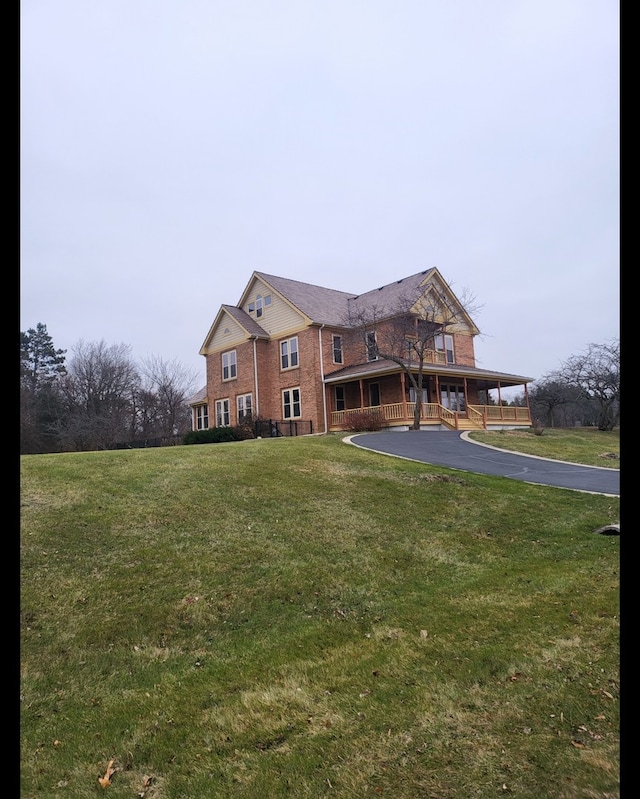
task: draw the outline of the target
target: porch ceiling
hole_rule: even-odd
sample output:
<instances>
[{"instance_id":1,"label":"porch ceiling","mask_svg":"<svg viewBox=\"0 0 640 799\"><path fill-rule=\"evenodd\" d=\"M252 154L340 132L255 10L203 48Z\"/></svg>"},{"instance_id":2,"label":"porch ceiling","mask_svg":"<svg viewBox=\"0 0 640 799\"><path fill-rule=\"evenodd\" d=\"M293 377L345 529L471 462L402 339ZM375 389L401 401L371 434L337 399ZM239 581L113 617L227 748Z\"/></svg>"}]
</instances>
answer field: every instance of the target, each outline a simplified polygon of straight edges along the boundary
<instances>
[{"instance_id":1,"label":"porch ceiling","mask_svg":"<svg viewBox=\"0 0 640 799\"><path fill-rule=\"evenodd\" d=\"M423 375L437 375L441 378L454 377L473 379L477 381L478 388L484 390L501 387L522 385L532 382L535 378L480 369L474 367L455 365L441 365L425 364L423 368ZM382 359L340 369L325 376L324 381L327 384L345 383L361 379L368 379L402 373L403 369L399 364L393 361ZM417 371L417 366L413 366L412 371Z\"/></svg>"}]
</instances>

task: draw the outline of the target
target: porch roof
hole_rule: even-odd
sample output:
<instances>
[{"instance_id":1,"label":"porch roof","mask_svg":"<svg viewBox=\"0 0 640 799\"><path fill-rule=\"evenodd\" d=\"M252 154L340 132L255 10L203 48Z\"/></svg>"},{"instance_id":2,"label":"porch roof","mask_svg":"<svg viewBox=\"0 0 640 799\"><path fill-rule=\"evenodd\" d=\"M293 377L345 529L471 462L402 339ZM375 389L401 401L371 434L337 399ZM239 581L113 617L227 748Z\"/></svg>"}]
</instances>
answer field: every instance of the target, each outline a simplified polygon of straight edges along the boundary
<instances>
[{"instance_id":1,"label":"porch roof","mask_svg":"<svg viewBox=\"0 0 640 799\"><path fill-rule=\"evenodd\" d=\"M187 400L187 404L191 406L204 403L207 401L207 388L206 386L201 389L189 399Z\"/></svg>"},{"instance_id":2,"label":"porch roof","mask_svg":"<svg viewBox=\"0 0 640 799\"><path fill-rule=\"evenodd\" d=\"M441 378L464 377L476 380L479 388L484 390L507 386L514 386L526 384L532 382L535 378L480 369L476 367L458 365L427 364L423 365L423 375L437 375ZM390 375L402 372L404 367L394 361L386 359L377 360L343 368L326 375L324 380L325 384L333 384L353 381L361 378L366 379ZM417 366L413 366L412 371L417 371Z\"/></svg>"}]
</instances>

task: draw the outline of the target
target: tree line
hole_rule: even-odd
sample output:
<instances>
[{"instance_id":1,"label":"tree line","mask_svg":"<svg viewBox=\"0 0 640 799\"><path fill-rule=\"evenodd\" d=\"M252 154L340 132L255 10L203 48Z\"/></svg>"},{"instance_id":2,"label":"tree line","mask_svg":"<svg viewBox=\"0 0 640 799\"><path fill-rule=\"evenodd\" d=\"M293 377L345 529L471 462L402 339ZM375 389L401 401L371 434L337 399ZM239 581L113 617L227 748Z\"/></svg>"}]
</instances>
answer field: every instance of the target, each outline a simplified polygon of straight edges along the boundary
<instances>
[{"instance_id":1,"label":"tree line","mask_svg":"<svg viewBox=\"0 0 640 799\"><path fill-rule=\"evenodd\" d=\"M128 345L79 341L67 361L66 350L56 349L45 325L39 322L36 327L20 333L20 447L22 453L36 453L111 449L148 440L178 440L191 430L191 411L187 403L195 388L196 375L176 362L152 356L138 364L133 362ZM612 430L620 422L620 342L616 339L603 344L590 344L584 352L573 356L530 386L528 393L528 402L535 425L553 427L594 426L601 430ZM433 337L433 330L426 325L423 338L414 332L412 342ZM527 405L524 393L511 400L512 405Z\"/></svg>"},{"instance_id":2,"label":"tree line","mask_svg":"<svg viewBox=\"0 0 640 799\"><path fill-rule=\"evenodd\" d=\"M187 401L194 392L196 375L178 363L154 355L137 364L131 357L131 348L126 345L79 341L72 350L71 357L67 359L66 350L56 349L45 324L39 323L35 327L20 333L20 448L22 453L36 453L112 449L145 439L170 439L182 436L191 429L191 413Z\"/></svg>"},{"instance_id":3,"label":"tree line","mask_svg":"<svg viewBox=\"0 0 640 799\"><path fill-rule=\"evenodd\" d=\"M532 385L528 392L529 407L536 425L551 427L593 426L603 431L611 430L620 423L620 343L618 339L600 344L592 343L581 353L570 357L556 369L546 374ZM527 400L523 394L513 400L513 405L525 405Z\"/></svg>"}]
</instances>

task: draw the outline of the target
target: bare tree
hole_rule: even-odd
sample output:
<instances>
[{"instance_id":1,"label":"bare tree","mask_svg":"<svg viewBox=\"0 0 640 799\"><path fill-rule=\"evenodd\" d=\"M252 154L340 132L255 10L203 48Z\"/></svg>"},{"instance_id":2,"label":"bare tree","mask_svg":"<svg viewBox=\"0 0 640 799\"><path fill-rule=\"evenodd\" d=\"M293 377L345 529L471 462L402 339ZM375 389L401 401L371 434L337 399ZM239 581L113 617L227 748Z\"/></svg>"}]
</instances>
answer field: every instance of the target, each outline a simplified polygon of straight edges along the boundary
<instances>
[{"instance_id":1,"label":"bare tree","mask_svg":"<svg viewBox=\"0 0 640 799\"><path fill-rule=\"evenodd\" d=\"M68 372L61 382L61 388L66 404L66 415L59 427L59 434L65 448L82 450L110 448L119 442L132 438L135 429L134 398L140 381L138 369L130 357L130 346L122 344L107 345L104 341L89 343L80 341L72 350L72 357L68 365Z\"/></svg>"},{"instance_id":2,"label":"bare tree","mask_svg":"<svg viewBox=\"0 0 640 799\"><path fill-rule=\"evenodd\" d=\"M574 405L578 398L578 393L575 388L559 380L549 377L536 384L529 392L529 405L534 414L543 424L547 424L551 427L555 426L556 411L569 405Z\"/></svg>"},{"instance_id":3,"label":"bare tree","mask_svg":"<svg viewBox=\"0 0 640 799\"><path fill-rule=\"evenodd\" d=\"M418 297L405 294L391 307L369 304L359 306L356 301L350 309L347 324L361 337L366 349L368 360L385 359L397 363L403 370L416 394L416 399L412 429L419 430L420 426L424 371L425 364L434 362L434 358L444 358L444 335L460 323L469 323L471 315L481 309L475 297L468 289L464 289L457 300L444 288L432 283Z\"/></svg>"},{"instance_id":4,"label":"bare tree","mask_svg":"<svg viewBox=\"0 0 640 799\"><path fill-rule=\"evenodd\" d=\"M620 343L617 338L608 343L602 344L590 344L584 353L570 357L553 375L578 391L581 397L588 398L596 403L598 410L597 426L601 431L611 430L619 422L620 410Z\"/></svg>"},{"instance_id":5,"label":"bare tree","mask_svg":"<svg viewBox=\"0 0 640 799\"><path fill-rule=\"evenodd\" d=\"M158 356L153 355L142 361L141 369L142 384L138 396L139 420L145 436L151 433L158 437L175 435L187 432L190 428L190 410L186 400L194 393L197 375L189 370L175 360L167 361Z\"/></svg>"}]
</instances>

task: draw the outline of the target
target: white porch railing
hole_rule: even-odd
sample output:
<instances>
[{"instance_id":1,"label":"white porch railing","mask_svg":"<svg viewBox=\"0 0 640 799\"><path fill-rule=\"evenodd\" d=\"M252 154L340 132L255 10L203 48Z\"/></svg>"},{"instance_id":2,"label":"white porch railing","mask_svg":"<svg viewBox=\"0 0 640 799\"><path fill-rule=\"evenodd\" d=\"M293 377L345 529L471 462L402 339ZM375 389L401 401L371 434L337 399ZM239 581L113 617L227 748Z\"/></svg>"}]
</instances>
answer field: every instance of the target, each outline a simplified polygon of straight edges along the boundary
<instances>
[{"instance_id":1,"label":"white porch railing","mask_svg":"<svg viewBox=\"0 0 640 799\"><path fill-rule=\"evenodd\" d=\"M465 421L465 428L470 426L482 430L487 424L504 422L508 423L531 424L529 409L525 407L507 406L468 405L466 412L455 412L437 403L421 403L420 420L427 423L443 423L454 429L459 429ZM344 410L331 412L331 427L340 429L348 426L349 418L363 414L374 414L381 417L383 424L413 423L415 407L413 402L400 402L389 404Z\"/></svg>"}]
</instances>

